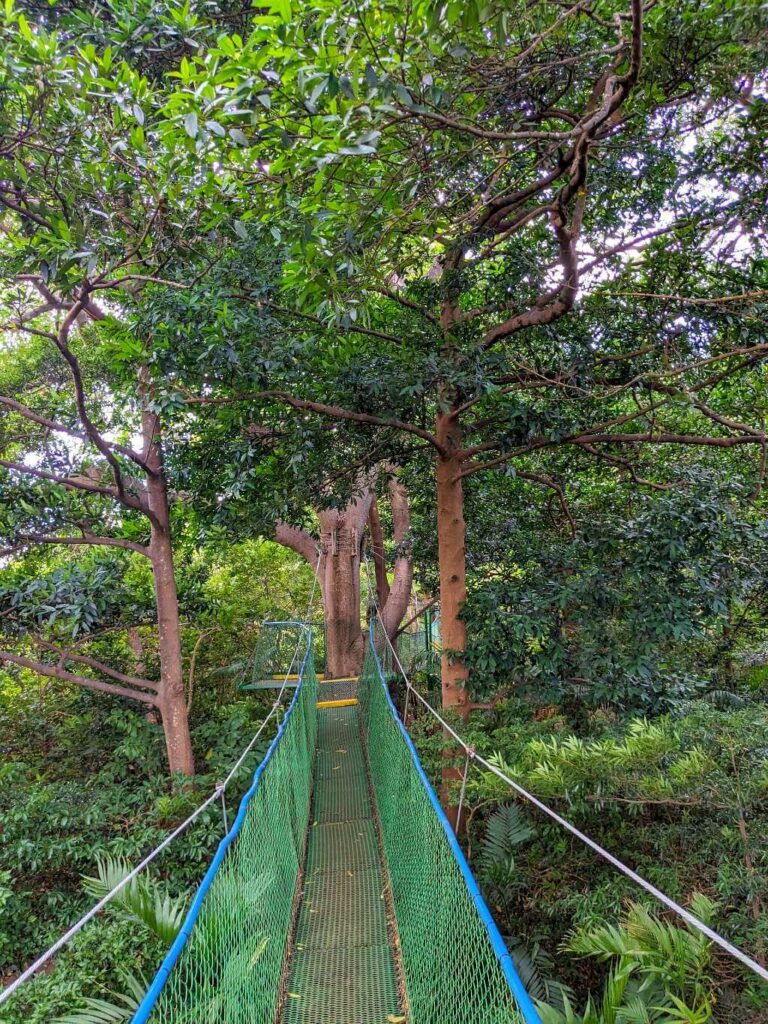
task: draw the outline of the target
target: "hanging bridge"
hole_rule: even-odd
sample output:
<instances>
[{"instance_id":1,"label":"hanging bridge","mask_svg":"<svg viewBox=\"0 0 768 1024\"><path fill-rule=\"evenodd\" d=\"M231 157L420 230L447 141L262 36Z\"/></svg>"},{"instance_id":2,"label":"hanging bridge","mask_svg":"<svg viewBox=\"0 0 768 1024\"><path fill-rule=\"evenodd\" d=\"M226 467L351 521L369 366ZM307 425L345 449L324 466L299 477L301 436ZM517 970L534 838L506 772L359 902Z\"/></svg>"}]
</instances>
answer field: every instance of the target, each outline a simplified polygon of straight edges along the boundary
<instances>
[{"instance_id":1,"label":"hanging bridge","mask_svg":"<svg viewBox=\"0 0 768 1024\"><path fill-rule=\"evenodd\" d=\"M540 1021L390 698L372 634L361 680L318 681L314 668L310 629L305 629L303 660L289 709L193 901L185 922L133 1020L133 1024L202 1024L208 1022L283 1024L450 1024L517 1024Z\"/></svg>"},{"instance_id":2,"label":"hanging bridge","mask_svg":"<svg viewBox=\"0 0 768 1024\"><path fill-rule=\"evenodd\" d=\"M402 675L408 701L418 702L465 758L460 804L471 765L491 774L753 973L768 981L767 969L641 876L471 748L413 686L394 647L373 615L363 673L359 679L329 680L315 674L312 631L307 622L262 624L292 630L288 644L284 632L267 659L254 652L245 689L280 688L273 706L227 776L198 807L42 955L0 992L0 1006L8 1000L104 909L113 898L218 801L223 805L225 833L173 944L131 1020L131 1024L539 1024L540 1020L392 701L383 664ZM269 723L283 713L285 696L294 693L283 719L242 800L231 829L227 823L226 791ZM270 658L284 660L294 649L287 672L264 679Z\"/></svg>"}]
</instances>

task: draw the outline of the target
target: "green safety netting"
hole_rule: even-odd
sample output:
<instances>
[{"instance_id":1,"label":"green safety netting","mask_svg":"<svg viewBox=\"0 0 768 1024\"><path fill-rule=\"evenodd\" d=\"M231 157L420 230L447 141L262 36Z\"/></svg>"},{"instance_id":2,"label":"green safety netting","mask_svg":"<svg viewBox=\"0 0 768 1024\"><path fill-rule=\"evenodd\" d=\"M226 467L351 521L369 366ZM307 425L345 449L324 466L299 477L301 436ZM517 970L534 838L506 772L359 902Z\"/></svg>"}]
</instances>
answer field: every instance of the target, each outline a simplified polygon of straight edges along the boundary
<instances>
[{"instance_id":1,"label":"green safety netting","mask_svg":"<svg viewBox=\"0 0 768 1024\"><path fill-rule=\"evenodd\" d=\"M392 704L371 633L368 655L358 689L359 705L316 709L318 688L308 644L292 705L195 899L186 922L135 1017L132 1024L384 1024L407 1021L411 1024L516 1024L539 1020Z\"/></svg>"},{"instance_id":2,"label":"green safety netting","mask_svg":"<svg viewBox=\"0 0 768 1024\"><path fill-rule=\"evenodd\" d=\"M251 1024L272 1022L280 991L287 942L292 925L297 876L303 857L310 810L312 767L315 752L317 684L309 639L305 639L301 665L302 684L297 690L285 718L242 803L232 829L220 847L196 897L186 923L134 1020L183 1024Z\"/></svg>"},{"instance_id":3,"label":"green safety netting","mask_svg":"<svg viewBox=\"0 0 768 1024\"><path fill-rule=\"evenodd\" d=\"M394 709L385 682L379 652L387 649L381 637L369 647L360 688L361 716L368 749L370 773L377 805L384 851L390 882L409 1008L409 1020L421 1024L447 1024L456 1020L466 1024L506 1024L538 1020L458 845L442 813L413 746Z\"/></svg>"}]
</instances>

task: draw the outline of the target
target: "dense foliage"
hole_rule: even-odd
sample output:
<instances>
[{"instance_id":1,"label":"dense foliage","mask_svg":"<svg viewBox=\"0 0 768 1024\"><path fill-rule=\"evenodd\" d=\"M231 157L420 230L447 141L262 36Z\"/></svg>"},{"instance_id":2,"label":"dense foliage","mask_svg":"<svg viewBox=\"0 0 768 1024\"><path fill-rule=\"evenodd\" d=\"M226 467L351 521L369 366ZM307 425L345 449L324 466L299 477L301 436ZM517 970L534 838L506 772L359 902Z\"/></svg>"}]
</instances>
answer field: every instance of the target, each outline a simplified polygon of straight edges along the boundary
<instances>
[{"instance_id":1,"label":"dense foliage","mask_svg":"<svg viewBox=\"0 0 768 1024\"><path fill-rule=\"evenodd\" d=\"M270 706L271 696L236 689L259 642L258 621L303 617L313 585L314 533L322 516L395 483L408 498L398 534L395 505L381 512L392 541L354 528L355 557L380 542L391 562L413 564L420 603L439 599L445 657L413 659L417 681L478 749L670 894L765 963L768 889L768 537L766 529L768 210L765 6L757 0L487 0L272 0L260 6L211 0L6 0L0 19L0 979L11 978L214 787ZM546 1024L768 1022L767 989L649 902L611 869L476 768L469 773L462 842ZM0 1014L5 1023L128 1019L220 834L220 811L216 808ZM409 725L451 815L460 760L428 718L411 707ZM280 524L309 538L302 558L269 542Z\"/></svg>"}]
</instances>

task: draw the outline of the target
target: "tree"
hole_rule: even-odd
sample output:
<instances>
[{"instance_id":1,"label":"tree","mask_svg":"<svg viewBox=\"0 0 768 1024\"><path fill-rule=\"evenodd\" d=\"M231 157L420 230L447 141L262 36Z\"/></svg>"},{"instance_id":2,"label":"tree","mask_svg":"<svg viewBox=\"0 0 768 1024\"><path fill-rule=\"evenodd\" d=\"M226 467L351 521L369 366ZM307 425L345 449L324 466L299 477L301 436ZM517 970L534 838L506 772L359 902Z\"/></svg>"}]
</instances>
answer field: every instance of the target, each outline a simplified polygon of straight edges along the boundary
<instances>
[{"instance_id":1,"label":"tree","mask_svg":"<svg viewBox=\"0 0 768 1024\"><path fill-rule=\"evenodd\" d=\"M36 483L28 495L29 522L21 514L6 524L7 547L15 551L42 544L123 548L149 559L154 582L161 667L160 684L137 677L120 680L122 693L161 710L171 770L191 774L194 768L183 694L179 617L174 574L168 490L164 474L162 425L144 350L129 338L113 341L123 383L139 399L125 404L108 387L94 404L93 390L105 381L86 377L84 337L94 346L97 336L75 330L105 320L104 300L119 307L163 264L185 231L196 231L196 209L188 206L183 217L186 178L176 174L174 188L162 186L173 172L173 149L184 131L177 114L163 120L157 113L161 96L149 82L105 47L101 53L69 31L57 35L6 6L2 38L5 98L2 120L7 175L1 183L4 333L12 339L19 334L42 340L61 361L53 371L54 387L39 394L23 380L1 399L4 413L4 483L11 492L22 477ZM83 657L64 648L55 664L5 651L3 659L67 681L115 692L115 682L99 682L65 668L68 663L85 664ZM144 123L154 112L167 144L156 144L151 161ZM140 437L138 447L120 422L110 416L110 405L128 413ZM100 662L92 668L114 680L114 671ZM65 402L54 386L66 388L71 400Z\"/></svg>"},{"instance_id":2,"label":"tree","mask_svg":"<svg viewBox=\"0 0 768 1024\"><path fill-rule=\"evenodd\" d=\"M315 425L270 393L257 392L254 402L242 402L242 392L268 384L278 385L302 371L308 347L335 366L335 348L346 344L342 336L306 340L302 318L273 314L270 301L281 273L281 254L261 231L244 229L234 246L214 241L190 258L177 260L172 271L180 288L151 285L143 292L141 305L131 313L131 328L152 347L156 379L167 382L164 398L176 408L176 430L184 445L171 454L173 475L194 509L202 536L223 532L230 540L268 536L301 555L318 575L325 616L327 672L334 676L357 675L362 667L364 643L361 633L361 561L367 524L370 531L382 616L392 640L408 606L412 582L409 499L395 467L351 431L342 433L332 424ZM388 497L393 540L392 585L387 578L386 555L378 504L380 491ZM313 373L322 371L313 359L305 367ZM203 276L199 269L209 263L212 269Z\"/></svg>"},{"instance_id":3,"label":"tree","mask_svg":"<svg viewBox=\"0 0 768 1024\"><path fill-rule=\"evenodd\" d=\"M66 647L52 650L43 636L34 641L58 660L45 661L6 649L3 660L56 678L129 697L161 710L171 770L190 774L194 768L183 694L179 615L173 559L170 501L164 467L162 398L151 370L151 342L143 347L107 317L133 304L148 281L158 281L177 253L186 252L230 214L206 189L216 170L203 170L196 147L197 119L165 83L168 70L181 62L194 34L216 36L218 9L204 23L188 8L138 6L129 13L104 5L103 19L72 4L58 5L54 18L27 4L33 23L11 2L4 7L0 32L3 102L0 121L4 167L0 187L0 260L5 277L0 302L6 344L15 352L19 334L45 342L60 361L50 375L71 396L68 402L52 387L39 393L23 379L0 399L3 412L3 484L9 497L23 490L25 501L10 509L5 526L6 558L37 545L121 548L149 559L153 575L161 668L160 683L123 673ZM120 387L112 391L98 374L86 379L87 347L103 340L92 324L103 321L110 330ZM110 682L68 669L72 665L92 668ZM164 40L162 47L146 48L147 32ZM111 414L118 411L128 414L127 425Z\"/></svg>"},{"instance_id":4,"label":"tree","mask_svg":"<svg viewBox=\"0 0 768 1024\"><path fill-rule=\"evenodd\" d=\"M388 489L392 512L395 553L392 585L388 582L381 524L379 519L374 479L362 481L361 492L343 508L317 508L316 515L319 525L319 543L304 529L281 522L276 525L275 540L303 556L317 572L323 599L326 636L326 675L333 677L357 676L362 668L365 643L360 627L360 584L361 560L366 522L370 528L382 621L390 639L394 640L409 603L413 570L408 541L410 518L405 488L394 475L389 475Z\"/></svg>"},{"instance_id":5,"label":"tree","mask_svg":"<svg viewBox=\"0 0 768 1024\"><path fill-rule=\"evenodd\" d=\"M193 774L194 767L183 684L180 623L173 562L170 503L164 472L161 419L152 405L151 382L145 368L137 381L138 403L124 403L113 393L102 391L101 409L97 407L70 334L81 310L77 302L53 331L34 326L35 337L49 342L64 364L51 363L47 388L41 389L37 377L15 392L26 400L0 394L3 409L2 466L4 557L14 557L34 547L53 546L62 548L105 547L138 554L149 561L153 579L161 675L160 682L116 671L98 660L24 628L15 641L38 649L34 658L8 649L0 650L0 661L35 671L42 675L139 701L159 711L165 733L170 771ZM107 438L111 432L128 433L119 418L132 412L140 425L141 449ZM13 591L5 593L12 624L15 601ZM98 344L92 327L85 335L92 350ZM81 674L83 665L97 672L97 676ZM70 401L64 401L62 392L69 384ZM79 624L86 633L95 623L84 622ZM118 417L109 414L109 405L117 406ZM91 306L98 319L104 315Z\"/></svg>"},{"instance_id":6,"label":"tree","mask_svg":"<svg viewBox=\"0 0 768 1024\"><path fill-rule=\"evenodd\" d=\"M423 444L434 459L443 636L443 703L465 712L469 705L462 608L466 594L464 491L475 474L502 470L556 495L568 519L566 483L548 468L555 449L608 462L625 474L635 473L632 452L641 445L763 446L764 429L719 404L718 383L731 374L752 371L765 356L755 312L764 300L764 103L756 94L751 70L762 61L758 5L657 4L650 13L634 2L525 6L416 3L404 19L399 5L382 4L347 15L330 2L284 23L279 15L264 18L245 41L230 39L211 51L227 89L213 85L208 108L227 111L226 95L256 75L268 113L255 131L243 116L239 127L275 188L267 191L265 211L290 254L284 266L285 299L268 300L273 312L305 316L308 332L344 331L350 340L335 373L314 377L306 367L283 387L241 397L243 401L279 401L310 414L347 421L408 442L407 460ZM221 152L228 188L244 197L251 173ZM199 88L208 68L201 61L189 72L188 89ZM394 367L413 371L406 383Z\"/></svg>"}]
</instances>

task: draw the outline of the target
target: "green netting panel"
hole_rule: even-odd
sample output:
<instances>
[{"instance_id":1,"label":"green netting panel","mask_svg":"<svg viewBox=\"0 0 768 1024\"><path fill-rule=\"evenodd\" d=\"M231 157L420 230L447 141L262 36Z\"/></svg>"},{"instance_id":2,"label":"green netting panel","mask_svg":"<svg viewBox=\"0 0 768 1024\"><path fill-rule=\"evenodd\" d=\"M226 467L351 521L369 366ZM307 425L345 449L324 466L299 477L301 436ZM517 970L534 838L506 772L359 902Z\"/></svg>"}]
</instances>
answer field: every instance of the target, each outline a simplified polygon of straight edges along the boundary
<instances>
[{"instance_id":1,"label":"green netting panel","mask_svg":"<svg viewBox=\"0 0 768 1024\"><path fill-rule=\"evenodd\" d=\"M237 835L223 842L193 904L190 917L199 909L197 916L182 929L188 936L174 965L165 962L134 1023L171 1024L273 1024L281 992L288 939L291 930L298 873L302 861L310 811L311 783L316 734L317 682L310 652L306 651L302 681L280 734L256 775L231 831ZM156 992L167 975L167 980L153 1003L153 988Z\"/></svg>"},{"instance_id":2,"label":"green netting panel","mask_svg":"<svg viewBox=\"0 0 768 1024\"><path fill-rule=\"evenodd\" d=\"M286 673L298 673L302 651L296 658L296 626L292 623L275 623L267 622L261 624L253 649L248 656L236 665L239 670L239 684L242 689L252 688L261 682L274 677L279 683ZM317 653L317 639L313 633L313 655Z\"/></svg>"},{"instance_id":3,"label":"green netting panel","mask_svg":"<svg viewBox=\"0 0 768 1024\"><path fill-rule=\"evenodd\" d=\"M440 654L432 647L431 638L426 630L414 630L401 633L397 639L397 651L399 660L409 674L425 670L434 671L439 668L440 660Z\"/></svg>"},{"instance_id":4,"label":"green netting panel","mask_svg":"<svg viewBox=\"0 0 768 1024\"><path fill-rule=\"evenodd\" d=\"M514 971L511 960L480 896L469 889L476 886L460 851L445 829L420 763L395 714L386 689L377 656L369 649L360 688L361 713L367 741L371 776L379 813L385 857L389 872L407 995L409 1024L509 1024L539 1020ZM519 987L521 1007L513 997L511 983Z\"/></svg>"}]
</instances>

